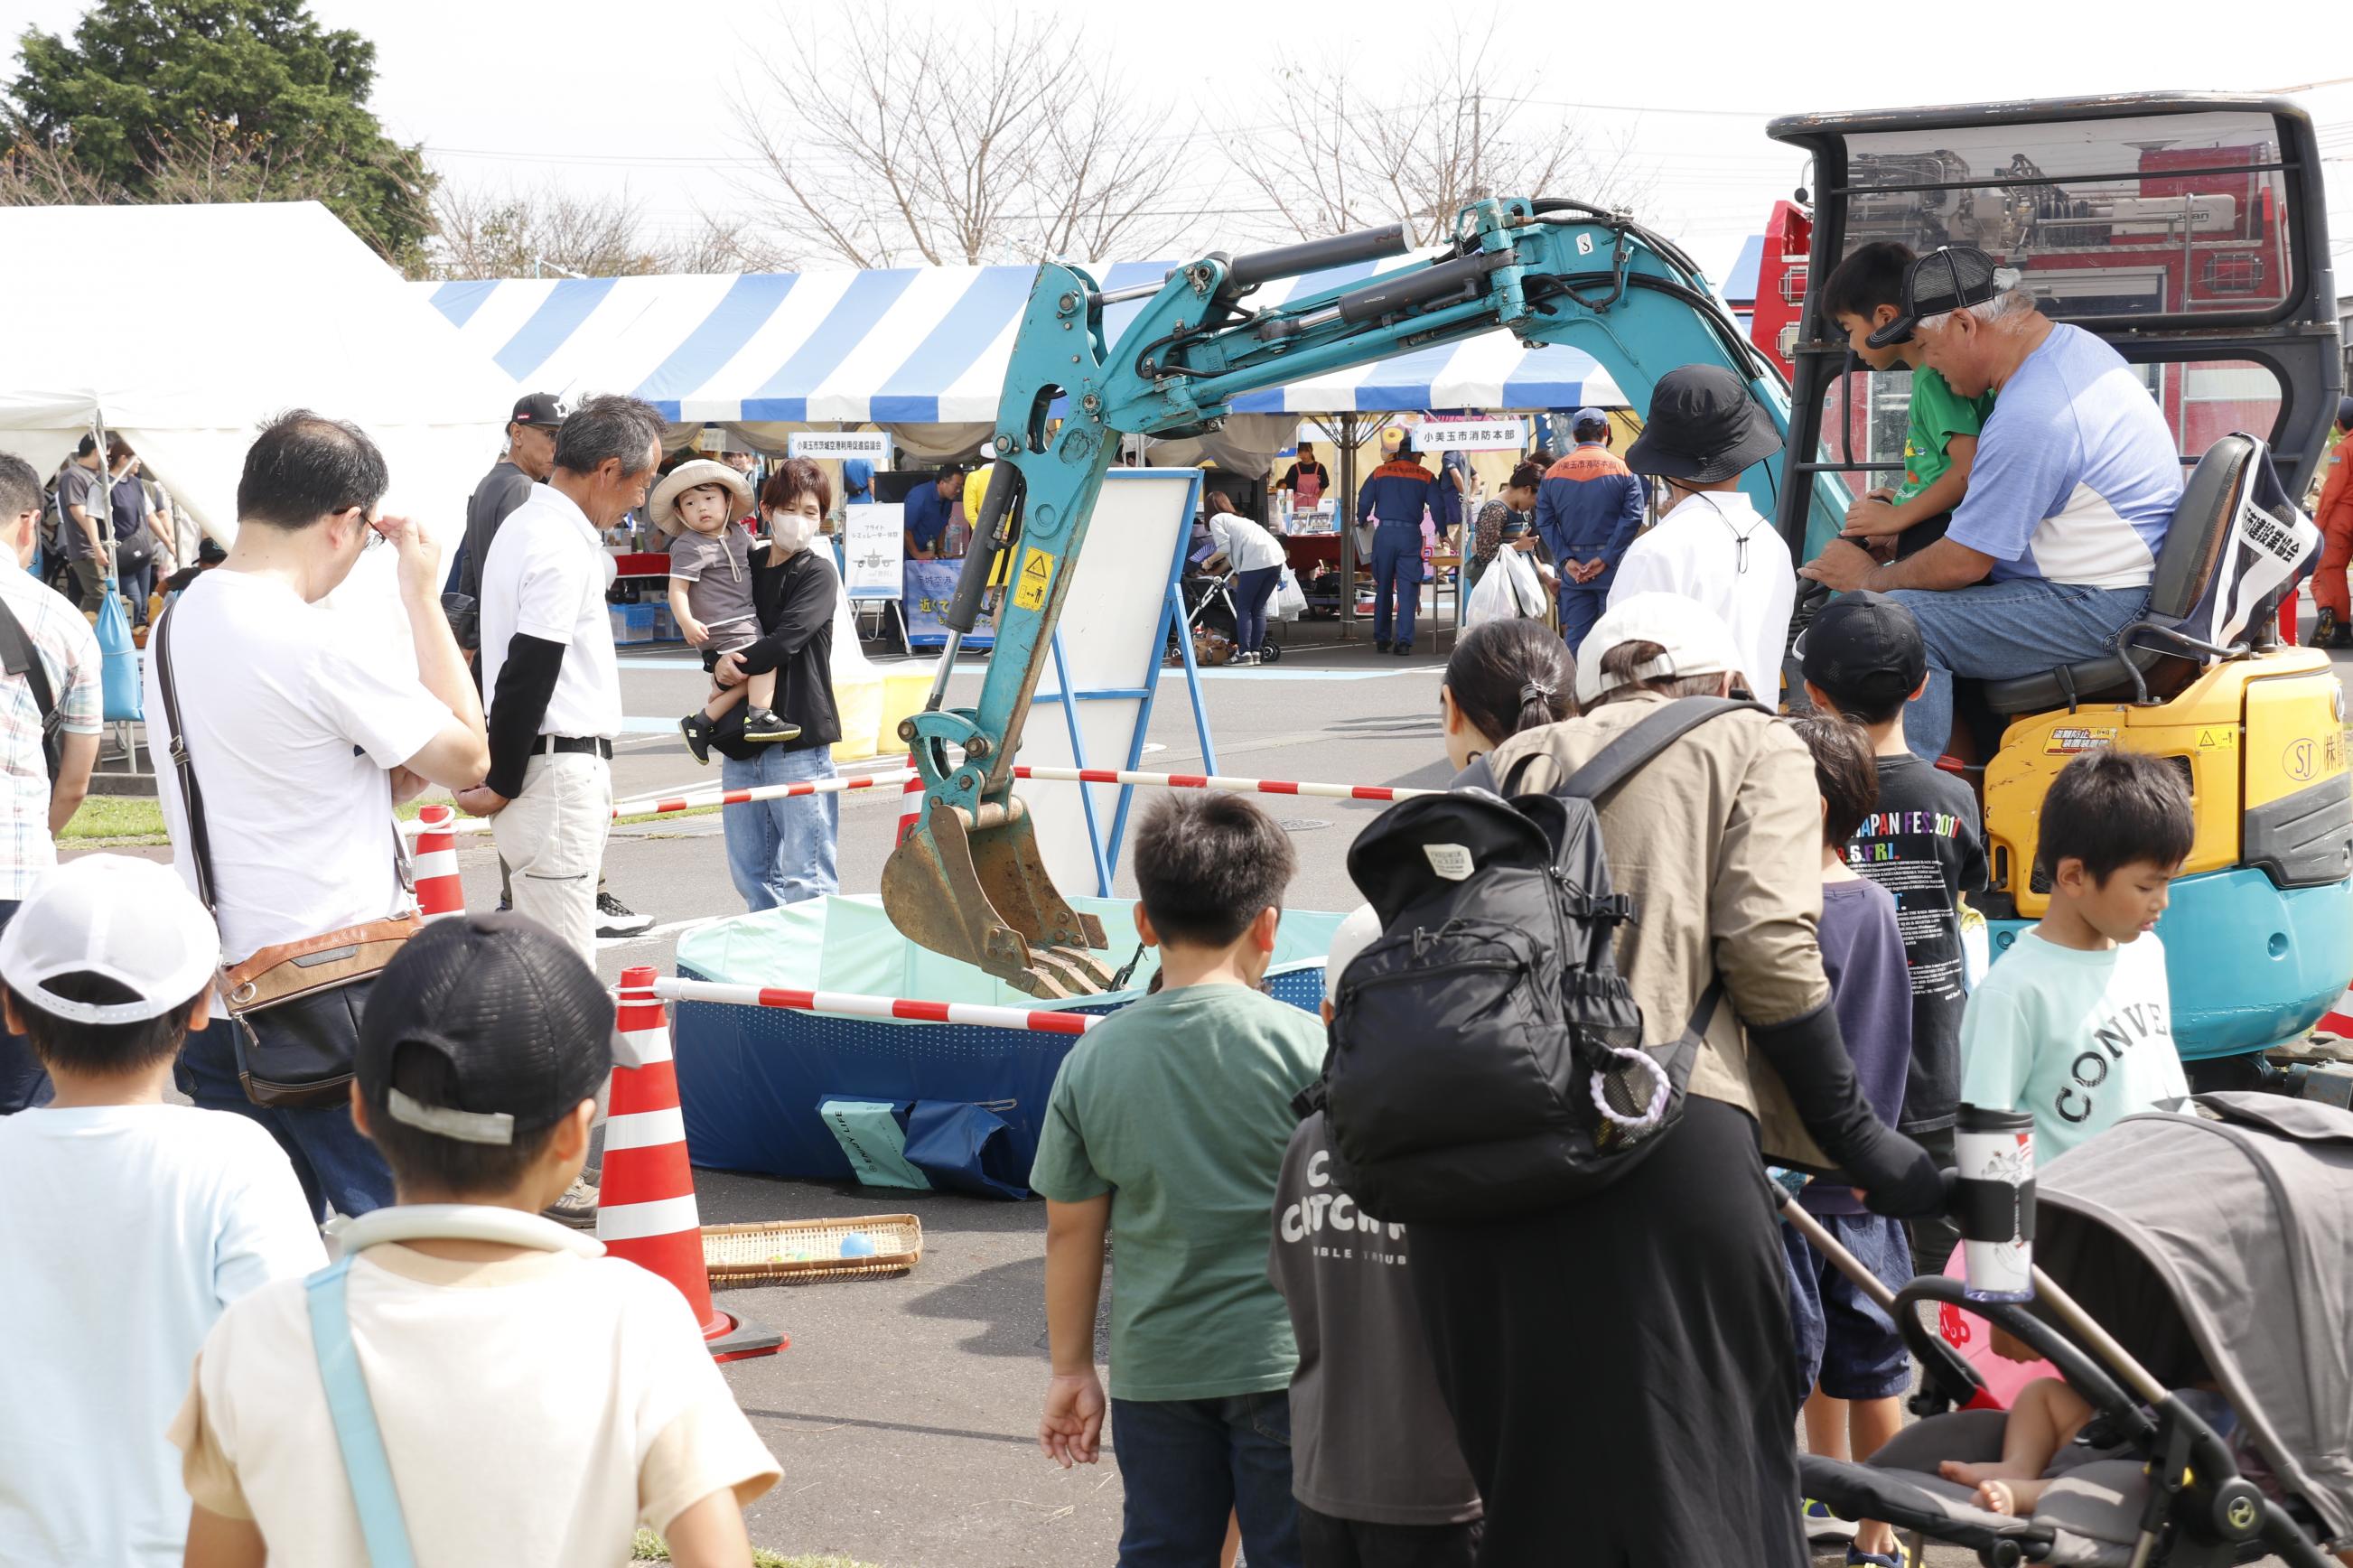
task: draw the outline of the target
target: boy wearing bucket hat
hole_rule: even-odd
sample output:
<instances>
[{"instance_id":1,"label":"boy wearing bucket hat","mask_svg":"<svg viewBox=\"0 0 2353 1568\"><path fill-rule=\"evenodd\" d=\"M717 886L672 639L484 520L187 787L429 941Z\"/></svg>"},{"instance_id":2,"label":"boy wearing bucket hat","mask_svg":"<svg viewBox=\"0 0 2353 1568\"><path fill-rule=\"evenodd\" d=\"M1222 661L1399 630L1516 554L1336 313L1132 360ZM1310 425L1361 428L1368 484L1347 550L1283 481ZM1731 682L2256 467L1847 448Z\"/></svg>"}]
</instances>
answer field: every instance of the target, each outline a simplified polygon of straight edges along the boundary
<instances>
[{"instance_id":1,"label":"boy wearing bucket hat","mask_svg":"<svg viewBox=\"0 0 2353 1568\"><path fill-rule=\"evenodd\" d=\"M0 937L5 1016L54 1079L54 1101L0 1121L0 1334L13 1349L0 1420L0 1555L16 1563L179 1564L188 1515L175 1456L163 1436L197 1352L226 1305L273 1279L301 1277L326 1261L307 1203L289 1160L263 1128L248 1119L163 1102L186 1032L204 1024L221 950L213 920L168 866L123 857L90 855L48 872Z\"/></svg>"},{"instance_id":2,"label":"boy wearing bucket hat","mask_svg":"<svg viewBox=\"0 0 2353 1568\"><path fill-rule=\"evenodd\" d=\"M1628 548L1609 594L1610 607L1638 594L1666 591L1695 601L1721 616L1740 652L1739 673L1748 692L1769 709L1776 705L1795 595L1795 567L1783 540L1738 486L1743 471L1781 449L1782 435L1736 375L1718 366L1695 365L1672 370L1655 384L1644 429L1625 456L1629 469L1663 481L1674 500L1657 524Z\"/></svg>"},{"instance_id":3,"label":"boy wearing bucket hat","mask_svg":"<svg viewBox=\"0 0 2353 1568\"><path fill-rule=\"evenodd\" d=\"M625 1564L635 1524L657 1530L679 1564L745 1563L751 1555L740 1505L767 1490L780 1471L729 1393L683 1298L670 1282L539 1214L579 1173L616 1053L615 1008L591 968L565 942L523 916L492 914L441 920L412 940L381 974L355 1052L353 1111L394 1171L397 1200L337 1232L343 1261L304 1280L281 1280L236 1303L207 1338L172 1431L193 1508L187 1561L213 1568L275 1563L332 1565L437 1563Z\"/></svg>"},{"instance_id":4,"label":"boy wearing bucket hat","mask_svg":"<svg viewBox=\"0 0 2353 1568\"><path fill-rule=\"evenodd\" d=\"M688 643L702 650L705 670L711 670L722 655L749 647L761 636L754 602L750 534L734 522L753 511L754 497L745 476L726 463L699 458L681 465L659 482L649 502L649 517L664 533L671 536L669 605ZM801 731L774 712L775 671L748 677L738 688L715 685L702 708L681 720L680 729L697 761L707 765L713 727L736 703L748 701L743 740L751 744L790 743Z\"/></svg>"}]
</instances>

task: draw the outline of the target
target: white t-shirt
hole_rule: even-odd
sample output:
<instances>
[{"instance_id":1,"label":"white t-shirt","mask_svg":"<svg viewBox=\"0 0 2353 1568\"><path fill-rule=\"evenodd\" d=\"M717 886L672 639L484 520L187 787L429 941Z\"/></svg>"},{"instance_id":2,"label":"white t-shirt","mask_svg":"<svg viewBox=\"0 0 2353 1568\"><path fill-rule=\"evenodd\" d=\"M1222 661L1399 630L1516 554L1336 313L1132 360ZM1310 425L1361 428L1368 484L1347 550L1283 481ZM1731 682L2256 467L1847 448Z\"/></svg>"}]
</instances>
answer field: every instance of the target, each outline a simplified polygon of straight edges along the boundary
<instances>
[{"instance_id":1,"label":"white t-shirt","mask_svg":"<svg viewBox=\"0 0 2353 1568\"><path fill-rule=\"evenodd\" d=\"M1219 513L1208 517L1208 525L1219 550L1226 554L1236 572L1282 566L1287 559L1282 545L1263 527L1253 521L1230 513Z\"/></svg>"},{"instance_id":2,"label":"white t-shirt","mask_svg":"<svg viewBox=\"0 0 2353 1568\"><path fill-rule=\"evenodd\" d=\"M724 1488L746 1502L768 1489L781 1472L730 1394L681 1295L662 1279L626 1260L549 1250L484 1264L448 1261L394 1242L361 1251L346 1280L351 1330L418 1563L625 1565L637 1523L662 1531L683 1509ZM193 1388L172 1427L190 1496L213 1512L256 1521L274 1563L365 1568L368 1561L315 1360L303 1285L292 1280L254 1293L224 1316L203 1349Z\"/></svg>"},{"instance_id":3,"label":"white t-shirt","mask_svg":"<svg viewBox=\"0 0 2353 1568\"><path fill-rule=\"evenodd\" d=\"M164 1436L205 1338L227 1304L273 1279L305 1275L327 1258L298 1181L284 1153L256 1121L180 1105L29 1110L0 1121L0 1343L10 1347L0 1384L0 1558L14 1568L180 1563L189 1511L176 1456Z\"/></svg>"},{"instance_id":4,"label":"white t-shirt","mask_svg":"<svg viewBox=\"0 0 2353 1568\"><path fill-rule=\"evenodd\" d=\"M202 575L168 610L155 635L168 636L186 742L204 799L224 957L233 965L259 949L394 915L407 903L397 879L388 770L417 755L452 720L451 712L412 674L389 672L333 612L303 600L281 582L223 566ZM176 770L161 756L157 782L178 870L192 890L197 884ZM145 666L145 710L162 752L165 710L152 647Z\"/></svg>"},{"instance_id":5,"label":"white t-shirt","mask_svg":"<svg viewBox=\"0 0 2353 1568\"><path fill-rule=\"evenodd\" d=\"M517 633L567 647L539 732L549 735L614 738L621 732L624 716L610 619L604 595L614 568L594 528L577 504L548 484L538 484L527 500L502 521L483 563L480 616L485 699L493 701L511 641Z\"/></svg>"},{"instance_id":6,"label":"white t-shirt","mask_svg":"<svg viewBox=\"0 0 2353 1568\"><path fill-rule=\"evenodd\" d=\"M1751 693L1769 709L1777 703L1795 594L1795 570L1788 549L1769 520L1759 515L1745 492L1704 491L1691 494L1627 550L1609 591L1609 603L1613 607L1633 594L1663 591L1690 598L1716 611L1728 626L1742 659L1742 672Z\"/></svg>"}]
</instances>

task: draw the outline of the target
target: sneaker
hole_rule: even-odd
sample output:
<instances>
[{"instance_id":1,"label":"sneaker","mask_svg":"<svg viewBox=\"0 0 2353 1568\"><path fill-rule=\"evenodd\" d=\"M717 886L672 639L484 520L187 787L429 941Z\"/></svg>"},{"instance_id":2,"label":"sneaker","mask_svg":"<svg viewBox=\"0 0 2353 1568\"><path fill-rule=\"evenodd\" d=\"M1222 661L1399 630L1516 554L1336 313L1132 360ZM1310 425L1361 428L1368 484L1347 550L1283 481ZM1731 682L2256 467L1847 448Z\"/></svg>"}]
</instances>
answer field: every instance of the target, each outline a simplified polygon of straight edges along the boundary
<instances>
[{"instance_id":1,"label":"sneaker","mask_svg":"<svg viewBox=\"0 0 2353 1568\"><path fill-rule=\"evenodd\" d=\"M1413 651L1411 645L1408 644L1400 644L1396 646L1393 651L1398 657L1410 657Z\"/></svg>"},{"instance_id":2,"label":"sneaker","mask_svg":"<svg viewBox=\"0 0 2353 1568\"><path fill-rule=\"evenodd\" d=\"M1229 663L1233 667L1241 667L1253 666L1259 663L1259 655L1249 652L1240 652L1235 655Z\"/></svg>"},{"instance_id":3,"label":"sneaker","mask_svg":"<svg viewBox=\"0 0 2353 1568\"><path fill-rule=\"evenodd\" d=\"M599 1197L599 1185L585 1173L575 1178L557 1202L542 1211L543 1216L576 1229L592 1230L596 1227Z\"/></svg>"},{"instance_id":4,"label":"sneaker","mask_svg":"<svg viewBox=\"0 0 2353 1568\"><path fill-rule=\"evenodd\" d=\"M711 720L700 710L681 719L679 727L691 753L699 763L708 766L710 759L710 741L714 727Z\"/></svg>"},{"instance_id":5,"label":"sneaker","mask_svg":"<svg viewBox=\"0 0 2353 1568\"><path fill-rule=\"evenodd\" d=\"M1376 654L1388 654L1391 650L1391 643L1385 640L1377 640L1374 644Z\"/></svg>"},{"instance_id":6,"label":"sneaker","mask_svg":"<svg viewBox=\"0 0 2353 1568\"><path fill-rule=\"evenodd\" d=\"M787 744L800 737L801 728L788 722L768 709L752 709L746 712L744 728L744 739L751 743Z\"/></svg>"},{"instance_id":7,"label":"sneaker","mask_svg":"<svg viewBox=\"0 0 2353 1568\"><path fill-rule=\"evenodd\" d=\"M1803 1504L1803 1523L1809 1542L1850 1542L1856 1531L1856 1523L1839 1517L1825 1502L1807 1498Z\"/></svg>"},{"instance_id":8,"label":"sneaker","mask_svg":"<svg viewBox=\"0 0 2353 1568\"><path fill-rule=\"evenodd\" d=\"M1910 1553L1899 1538L1894 1543L1891 1551L1884 1553L1866 1552L1851 1546L1846 1550L1845 1560L1850 1568L1911 1568Z\"/></svg>"},{"instance_id":9,"label":"sneaker","mask_svg":"<svg viewBox=\"0 0 2353 1568\"><path fill-rule=\"evenodd\" d=\"M608 892L600 890L596 900L597 914L596 935L601 938L625 938L641 935L654 926L653 917L634 912Z\"/></svg>"}]
</instances>

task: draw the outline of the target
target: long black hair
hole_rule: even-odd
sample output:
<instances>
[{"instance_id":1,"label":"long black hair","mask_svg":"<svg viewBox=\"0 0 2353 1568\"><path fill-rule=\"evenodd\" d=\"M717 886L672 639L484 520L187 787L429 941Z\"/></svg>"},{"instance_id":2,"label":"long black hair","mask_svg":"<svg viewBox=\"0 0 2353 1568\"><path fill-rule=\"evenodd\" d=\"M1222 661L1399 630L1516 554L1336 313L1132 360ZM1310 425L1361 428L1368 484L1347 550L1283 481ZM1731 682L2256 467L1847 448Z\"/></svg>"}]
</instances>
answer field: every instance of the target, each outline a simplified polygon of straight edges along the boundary
<instances>
[{"instance_id":1,"label":"long black hair","mask_svg":"<svg viewBox=\"0 0 2353 1568\"><path fill-rule=\"evenodd\" d=\"M1574 714L1574 662L1561 637L1543 622L1523 616L1488 621L1462 634L1446 667L1444 684L1459 711L1481 732L1497 744L1523 730L1564 720Z\"/></svg>"}]
</instances>

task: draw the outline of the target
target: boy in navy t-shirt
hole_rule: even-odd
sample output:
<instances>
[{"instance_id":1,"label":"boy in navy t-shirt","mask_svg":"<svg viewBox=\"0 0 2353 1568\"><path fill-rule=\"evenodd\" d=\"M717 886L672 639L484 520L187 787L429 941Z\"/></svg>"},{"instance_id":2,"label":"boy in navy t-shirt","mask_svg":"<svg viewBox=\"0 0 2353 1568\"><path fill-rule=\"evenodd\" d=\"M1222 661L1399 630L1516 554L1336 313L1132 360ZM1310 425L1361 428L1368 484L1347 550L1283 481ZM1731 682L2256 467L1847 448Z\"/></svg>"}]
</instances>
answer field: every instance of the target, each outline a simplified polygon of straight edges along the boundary
<instances>
[{"instance_id":1,"label":"boy in navy t-shirt","mask_svg":"<svg viewBox=\"0 0 2353 1568\"><path fill-rule=\"evenodd\" d=\"M1862 1090L1878 1117L1893 1125L1903 1103L1911 1059L1913 999L1894 897L1850 868L1845 846L1859 824L1878 804L1878 784L1868 738L1859 727L1841 719L1814 716L1794 724L1813 755L1823 813L1821 952L1836 1016ZM1894 1320L1789 1226L1782 1232L1790 1267L1790 1306L1799 1364L1808 1388L1803 1412L1810 1453L1864 1461L1903 1426L1901 1397L1911 1383L1910 1360ZM1900 1289L1911 1277L1910 1246L1900 1221L1868 1212L1846 1185L1815 1183L1799 1194L1799 1203L1890 1289ZM1868 1521L1858 1527L1847 1563L1896 1568L1903 1561L1889 1526Z\"/></svg>"}]
</instances>

